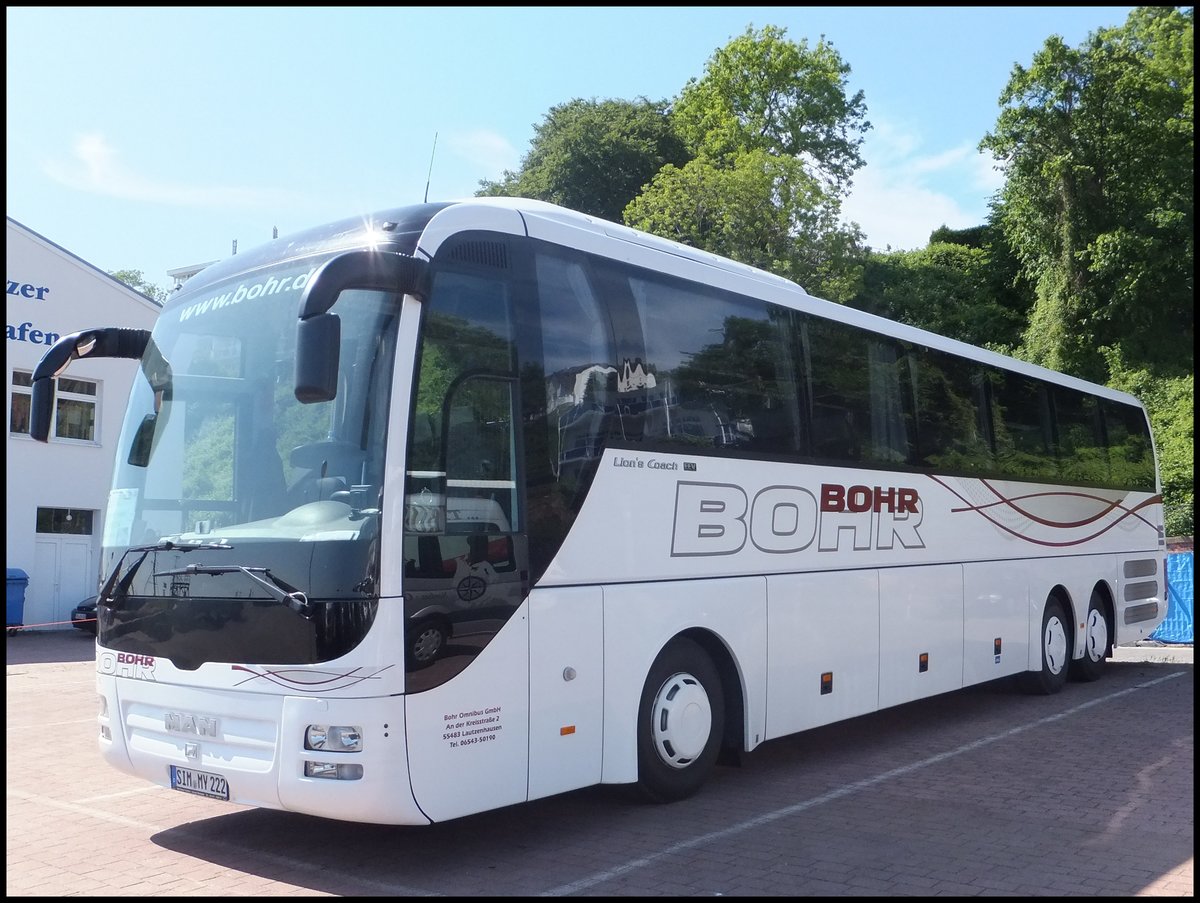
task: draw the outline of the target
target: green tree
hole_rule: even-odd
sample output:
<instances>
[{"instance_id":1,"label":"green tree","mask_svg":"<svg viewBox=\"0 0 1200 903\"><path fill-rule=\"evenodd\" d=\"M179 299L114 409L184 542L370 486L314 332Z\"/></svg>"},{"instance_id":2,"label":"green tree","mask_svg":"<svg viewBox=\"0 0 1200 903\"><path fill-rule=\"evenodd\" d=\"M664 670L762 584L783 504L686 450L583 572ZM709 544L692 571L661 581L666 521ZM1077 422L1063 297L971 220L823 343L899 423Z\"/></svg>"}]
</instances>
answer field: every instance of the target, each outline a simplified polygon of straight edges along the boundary
<instances>
[{"instance_id":1,"label":"green tree","mask_svg":"<svg viewBox=\"0 0 1200 903\"><path fill-rule=\"evenodd\" d=\"M840 222L840 206L854 172L864 164L858 150L867 128L862 91L849 96L846 85L849 68L823 39L815 48L785 39L785 29L769 26L757 32L750 28L711 55L702 78L688 81L673 108L675 126L695 157L682 166L664 167L645 190L623 211L626 224L789 277L833 300L845 301L857 291L860 272L846 263L859 257L863 238L858 228Z\"/></svg>"},{"instance_id":2,"label":"green tree","mask_svg":"<svg viewBox=\"0 0 1200 903\"><path fill-rule=\"evenodd\" d=\"M1025 322L1022 312L1003 303L995 285L995 274L989 249L948 242L931 242L926 248L910 252L872 253L864 273L863 289L850 303L860 309L967 342L1009 353L1020 339Z\"/></svg>"},{"instance_id":3,"label":"green tree","mask_svg":"<svg viewBox=\"0 0 1200 903\"><path fill-rule=\"evenodd\" d=\"M146 280L141 270L125 270L111 271L109 275L136 291L157 302L162 303L166 301L170 293L166 290Z\"/></svg>"},{"instance_id":4,"label":"green tree","mask_svg":"<svg viewBox=\"0 0 1200 903\"><path fill-rule=\"evenodd\" d=\"M1021 331L1027 323L1034 299L1034 287L1025 276L1018 258L1001 229L989 222L981 225L959 230L950 229L944 226L931 232L928 244L947 243L982 249L987 252L986 270L988 291L993 302L1009 313ZM992 336L987 346L1011 355L1019 344L1021 335L1004 334Z\"/></svg>"},{"instance_id":5,"label":"green tree","mask_svg":"<svg viewBox=\"0 0 1200 903\"><path fill-rule=\"evenodd\" d=\"M542 123L536 126L533 141L517 172L508 171L497 181L482 180L476 196L508 196L540 199L619 223L623 210L664 165L682 165L688 158L682 140L675 134L666 104L641 98L635 101L577 99L552 107Z\"/></svg>"},{"instance_id":6,"label":"green tree","mask_svg":"<svg viewBox=\"0 0 1200 903\"><path fill-rule=\"evenodd\" d=\"M720 161L754 150L802 161L804 171L834 197L847 193L852 175L864 164L859 151L868 124L863 92L847 95L847 78L851 69L823 38L811 49L806 40L789 41L783 28L768 25L757 32L751 27L711 55L702 78L688 80L674 106L676 127L694 155Z\"/></svg>"},{"instance_id":7,"label":"green tree","mask_svg":"<svg viewBox=\"0 0 1200 903\"><path fill-rule=\"evenodd\" d=\"M845 279L841 263L847 258L847 249L861 245L861 232L838 222L838 205L829 203L825 194L796 158L773 156L760 149L743 152L719 164L703 156L681 167L668 165L661 170L644 192L624 209L625 224L810 285L820 283L822 296L841 302L851 297L858 284L854 278Z\"/></svg>"},{"instance_id":8,"label":"green tree","mask_svg":"<svg viewBox=\"0 0 1200 903\"><path fill-rule=\"evenodd\" d=\"M1140 7L1132 12L1122 27L1098 30L1079 48L1069 48L1057 35L1048 39L1028 69L1017 65L1000 98L1002 109L993 132L980 143L1005 166L1006 180L992 215L1019 257L1024 272L1037 290L1021 354L1035 362L1103 382L1109 375L1103 348L1119 349L1123 359L1172 375L1191 371L1193 356L1193 49L1192 8Z\"/></svg>"},{"instance_id":9,"label":"green tree","mask_svg":"<svg viewBox=\"0 0 1200 903\"><path fill-rule=\"evenodd\" d=\"M790 223L782 207L762 204L763 198L774 194L777 183L803 191L811 187L794 161L775 159L760 151L745 153L731 165L719 166L707 158L696 159L682 167L667 165L656 175L648 190L625 207L624 220L633 227L775 272L786 266L791 244Z\"/></svg>"}]
</instances>

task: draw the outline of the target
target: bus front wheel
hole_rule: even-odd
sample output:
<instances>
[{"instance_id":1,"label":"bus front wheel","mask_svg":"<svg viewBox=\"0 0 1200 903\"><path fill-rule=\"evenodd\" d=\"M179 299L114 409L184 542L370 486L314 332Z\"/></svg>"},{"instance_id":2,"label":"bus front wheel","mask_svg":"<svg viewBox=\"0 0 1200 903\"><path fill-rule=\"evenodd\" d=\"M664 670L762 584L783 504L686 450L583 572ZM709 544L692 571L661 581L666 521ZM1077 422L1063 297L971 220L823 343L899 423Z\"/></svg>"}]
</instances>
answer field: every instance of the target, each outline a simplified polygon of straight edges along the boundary
<instances>
[{"instance_id":1,"label":"bus front wheel","mask_svg":"<svg viewBox=\"0 0 1200 903\"><path fill-rule=\"evenodd\" d=\"M661 652L651 668L642 692L638 716L638 787L644 796L655 802L672 802L693 795L706 780L717 758L724 730L724 703L719 675L709 655L694 641L680 638L674 641Z\"/></svg>"},{"instance_id":2,"label":"bus front wheel","mask_svg":"<svg viewBox=\"0 0 1200 903\"><path fill-rule=\"evenodd\" d=\"M1073 674L1083 681L1093 681L1099 679L1102 675L1111 637L1111 632L1104 600L1100 593L1093 591L1090 601L1084 627L1084 656L1075 663Z\"/></svg>"},{"instance_id":3,"label":"bus front wheel","mask_svg":"<svg viewBox=\"0 0 1200 903\"><path fill-rule=\"evenodd\" d=\"M1056 596L1050 596L1044 610L1040 635L1041 669L1026 672L1021 675L1024 690L1035 695L1049 695L1059 692L1067 681L1070 657L1070 632L1063 603Z\"/></svg>"}]
</instances>

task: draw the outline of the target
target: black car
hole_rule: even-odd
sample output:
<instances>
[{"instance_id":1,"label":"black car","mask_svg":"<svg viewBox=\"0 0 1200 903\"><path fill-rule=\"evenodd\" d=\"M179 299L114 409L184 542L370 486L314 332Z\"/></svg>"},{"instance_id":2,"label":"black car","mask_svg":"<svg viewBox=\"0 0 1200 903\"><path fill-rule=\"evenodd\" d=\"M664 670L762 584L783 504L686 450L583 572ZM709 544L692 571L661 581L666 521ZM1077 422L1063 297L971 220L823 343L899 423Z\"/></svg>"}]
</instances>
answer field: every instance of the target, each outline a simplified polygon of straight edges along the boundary
<instances>
[{"instance_id":1,"label":"black car","mask_svg":"<svg viewBox=\"0 0 1200 903\"><path fill-rule=\"evenodd\" d=\"M71 615L72 626L90 633L95 636L97 632L96 610L97 606L97 596L93 596L81 602L72 610Z\"/></svg>"}]
</instances>

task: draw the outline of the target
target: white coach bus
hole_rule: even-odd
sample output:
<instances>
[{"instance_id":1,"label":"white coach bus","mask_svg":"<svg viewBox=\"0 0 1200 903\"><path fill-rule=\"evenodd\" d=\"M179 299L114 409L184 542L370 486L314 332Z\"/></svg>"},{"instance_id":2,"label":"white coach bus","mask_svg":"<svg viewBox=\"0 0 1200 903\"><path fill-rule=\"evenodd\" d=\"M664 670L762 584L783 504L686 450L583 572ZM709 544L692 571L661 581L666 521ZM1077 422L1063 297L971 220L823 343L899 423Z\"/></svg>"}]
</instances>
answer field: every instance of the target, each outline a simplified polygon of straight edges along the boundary
<instances>
[{"instance_id":1,"label":"white coach bus","mask_svg":"<svg viewBox=\"0 0 1200 903\"><path fill-rule=\"evenodd\" d=\"M111 766L164 786L245 804L360 822L425 825L600 783L639 785L652 800L673 801L695 792L718 761L780 736L1007 676L1042 694L1098 677L1114 646L1148 636L1166 615L1164 528L1156 459L1145 410L1133 397L812 297L792 282L691 248L540 202L493 198L409 206L276 240L203 270L169 300L151 332L103 327L63 337L35 371L31 435L45 440L57 376L77 356L129 357L140 362L116 458L105 524L97 641L100 749Z\"/></svg>"}]
</instances>

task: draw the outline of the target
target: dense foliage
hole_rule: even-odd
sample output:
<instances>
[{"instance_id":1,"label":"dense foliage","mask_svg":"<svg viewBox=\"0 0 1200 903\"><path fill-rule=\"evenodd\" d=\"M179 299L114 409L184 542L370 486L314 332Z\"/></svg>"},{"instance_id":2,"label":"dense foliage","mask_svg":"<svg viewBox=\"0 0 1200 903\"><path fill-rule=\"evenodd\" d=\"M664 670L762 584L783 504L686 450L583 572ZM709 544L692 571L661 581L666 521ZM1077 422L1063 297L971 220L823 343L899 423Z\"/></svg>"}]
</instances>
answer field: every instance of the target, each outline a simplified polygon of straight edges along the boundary
<instances>
[{"instance_id":1,"label":"dense foliage","mask_svg":"<svg viewBox=\"0 0 1200 903\"><path fill-rule=\"evenodd\" d=\"M1103 349L1119 349L1124 358L1170 377L1191 371L1193 360L1194 163L1192 11L1165 7L1136 8L1123 27L1098 30L1079 48L1068 48L1058 36L1048 39L1029 68L1017 66L1000 97L1002 109L994 130L981 144L1005 165L1006 180L993 214L1037 290L1022 348L1023 357L1103 383L1111 377Z\"/></svg>"},{"instance_id":2,"label":"dense foliage","mask_svg":"<svg viewBox=\"0 0 1200 903\"><path fill-rule=\"evenodd\" d=\"M682 141L673 128L665 102L654 103L643 98L635 101L576 99L551 108L542 124L535 126L535 136L518 172L506 171L498 182L482 181L479 196L511 196L537 198L619 223L624 208L664 166L682 165L689 159Z\"/></svg>"}]
</instances>

